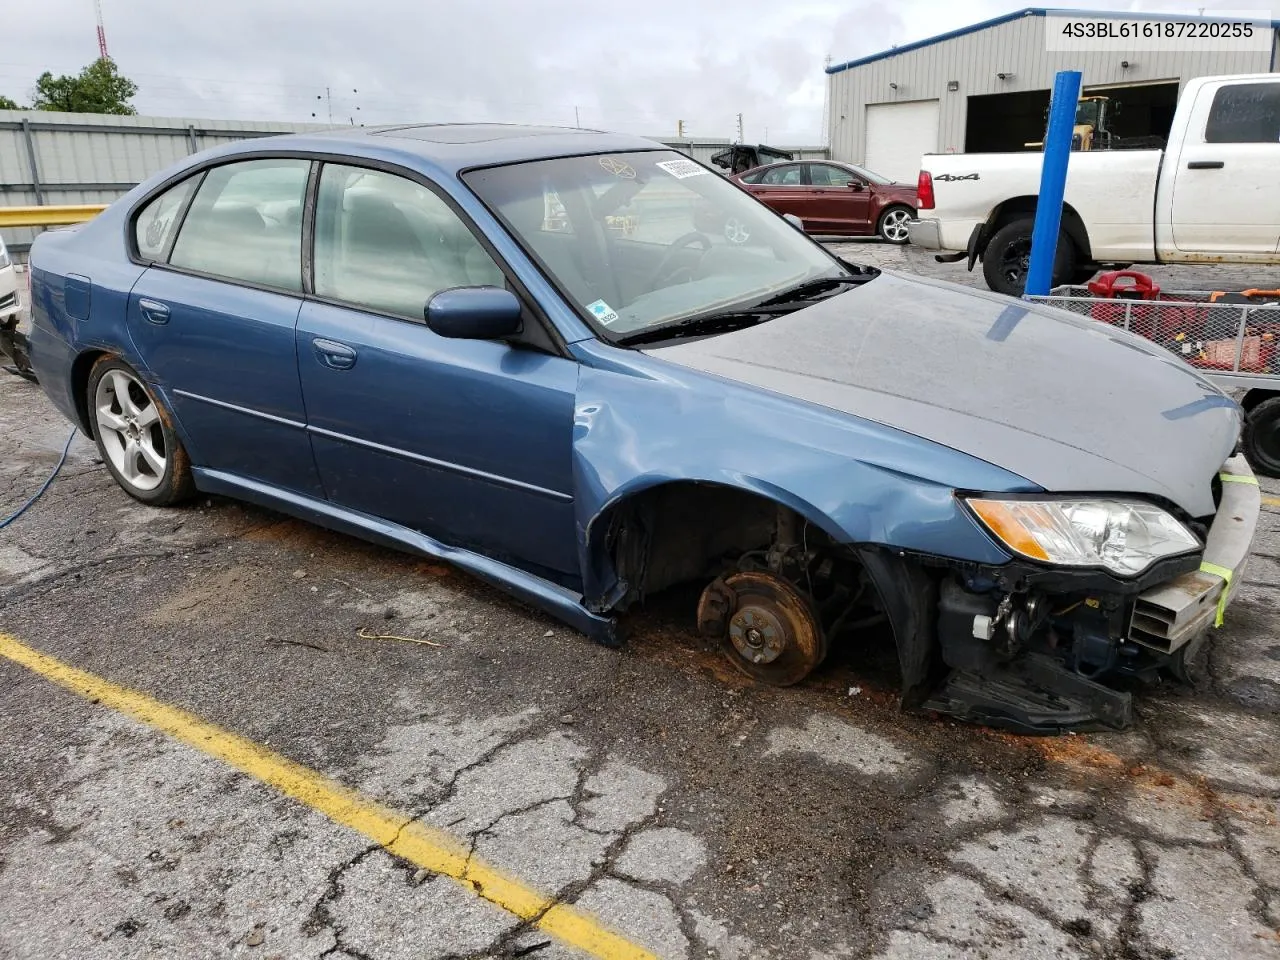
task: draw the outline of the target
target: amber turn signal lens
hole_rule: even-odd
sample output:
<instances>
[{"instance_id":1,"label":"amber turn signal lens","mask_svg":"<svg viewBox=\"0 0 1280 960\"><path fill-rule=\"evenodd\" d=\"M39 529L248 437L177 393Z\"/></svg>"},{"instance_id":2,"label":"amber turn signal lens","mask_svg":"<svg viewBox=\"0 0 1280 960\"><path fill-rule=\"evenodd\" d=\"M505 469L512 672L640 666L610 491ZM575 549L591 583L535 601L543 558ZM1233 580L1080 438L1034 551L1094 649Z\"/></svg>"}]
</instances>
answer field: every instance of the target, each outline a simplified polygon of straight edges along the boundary
<instances>
[{"instance_id":1,"label":"amber turn signal lens","mask_svg":"<svg viewBox=\"0 0 1280 960\"><path fill-rule=\"evenodd\" d=\"M1014 514L1007 504L1003 502L987 500L969 500L968 503L990 530L1006 545L1022 555L1039 560L1048 561L1049 557L1046 551Z\"/></svg>"}]
</instances>

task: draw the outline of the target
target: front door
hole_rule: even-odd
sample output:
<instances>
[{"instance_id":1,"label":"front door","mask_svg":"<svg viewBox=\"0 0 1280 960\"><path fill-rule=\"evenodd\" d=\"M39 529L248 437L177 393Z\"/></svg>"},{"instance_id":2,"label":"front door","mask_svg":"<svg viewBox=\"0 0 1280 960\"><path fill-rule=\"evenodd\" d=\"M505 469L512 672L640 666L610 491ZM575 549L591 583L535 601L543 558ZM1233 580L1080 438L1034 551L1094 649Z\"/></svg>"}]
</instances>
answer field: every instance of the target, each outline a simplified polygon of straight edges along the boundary
<instances>
[{"instance_id":1,"label":"front door","mask_svg":"<svg viewBox=\"0 0 1280 960\"><path fill-rule=\"evenodd\" d=\"M808 212L802 215L807 223L811 221L816 232L864 235L872 232L870 213L871 194L868 184L848 170L833 164L821 163L809 163L809 172L811 197L807 205Z\"/></svg>"},{"instance_id":2,"label":"front door","mask_svg":"<svg viewBox=\"0 0 1280 960\"><path fill-rule=\"evenodd\" d=\"M1263 81L1210 83L1201 88L1194 103L1186 139L1172 165L1168 156L1164 176L1174 176L1171 216L1174 245L1180 253L1223 255L1256 260L1274 258L1280 239L1280 79Z\"/></svg>"},{"instance_id":3,"label":"front door","mask_svg":"<svg viewBox=\"0 0 1280 960\"><path fill-rule=\"evenodd\" d=\"M574 529L571 450L577 363L528 346L440 337L425 326L424 307L434 292L455 286L504 285L504 275L460 218L431 189L391 173L327 163L322 169L316 208L314 285L317 301L303 305L297 329L297 351L312 446L327 497L340 505L417 530L443 542L481 552L561 582L575 582L579 570Z\"/></svg>"},{"instance_id":4,"label":"front door","mask_svg":"<svg viewBox=\"0 0 1280 960\"><path fill-rule=\"evenodd\" d=\"M127 326L139 356L168 398L188 439L195 464L313 496L322 496L307 436L294 342L302 290L302 209L311 162L297 159L258 159L227 164L184 181L151 202L136 221L135 238L140 256L152 263L133 287L128 301ZM175 239L171 235L193 190L197 190Z\"/></svg>"}]
</instances>

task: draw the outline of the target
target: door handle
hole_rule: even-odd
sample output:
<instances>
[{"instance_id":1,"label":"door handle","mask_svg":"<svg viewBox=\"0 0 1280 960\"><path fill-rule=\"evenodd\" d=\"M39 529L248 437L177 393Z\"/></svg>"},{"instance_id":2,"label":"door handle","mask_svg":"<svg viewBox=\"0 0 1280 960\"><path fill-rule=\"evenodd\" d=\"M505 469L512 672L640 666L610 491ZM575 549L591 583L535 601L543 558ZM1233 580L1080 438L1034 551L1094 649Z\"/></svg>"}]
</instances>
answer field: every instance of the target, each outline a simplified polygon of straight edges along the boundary
<instances>
[{"instance_id":1,"label":"door handle","mask_svg":"<svg viewBox=\"0 0 1280 960\"><path fill-rule=\"evenodd\" d=\"M1187 163L1187 169L1222 169L1225 165L1223 161L1191 161Z\"/></svg>"},{"instance_id":2,"label":"door handle","mask_svg":"<svg viewBox=\"0 0 1280 960\"><path fill-rule=\"evenodd\" d=\"M325 339L318 338L313 340L313 347L320 362L331 369L338 370L348 370L355 366L357 356L356 351L347 345Z\"/></svg>"},{"instance_id":3,"label":"door handle","mask_svg":"<svg viewBox=\"0 0 1280 960\"><path fill-rule=\"evenodd\" d=\"M166 324L170 318L170 309L166 304L149 298L141 298L138 302L139 309L145 319L151 323L159 325Z\"/></svg>"}]
</instances>

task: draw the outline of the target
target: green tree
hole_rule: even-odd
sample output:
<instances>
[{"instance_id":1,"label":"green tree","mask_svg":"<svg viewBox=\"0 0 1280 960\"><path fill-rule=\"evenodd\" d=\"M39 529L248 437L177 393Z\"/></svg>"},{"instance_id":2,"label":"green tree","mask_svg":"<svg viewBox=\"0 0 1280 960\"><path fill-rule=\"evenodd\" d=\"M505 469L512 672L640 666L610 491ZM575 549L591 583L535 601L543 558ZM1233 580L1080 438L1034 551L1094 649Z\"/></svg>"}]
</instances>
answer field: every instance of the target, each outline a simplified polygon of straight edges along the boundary
<instances>
[{"instance_id":1,"label":"green tree","mask_svg":"<svg viewBox=\"0 0 1280 960\"><path fill-rule=\"evenodd\" d=\"M78 76L65 75L55 78L48 70L37 79L32 108L38 110L125 115L136 115L136 110L129 102L138 89L136 84L118 73L114 62L107 58L100 58L82 70Z\"/></svg>"},{"instance_id":2,"label":"green tree","mask_svg":"<svg viewBox=\"0 0 1280 960\"><path fill-rule=\"evenodd\" d=\"M16 110L23 109L17 102L6 96L0 94L0 110Z\"/></svg>"}]
</instances>

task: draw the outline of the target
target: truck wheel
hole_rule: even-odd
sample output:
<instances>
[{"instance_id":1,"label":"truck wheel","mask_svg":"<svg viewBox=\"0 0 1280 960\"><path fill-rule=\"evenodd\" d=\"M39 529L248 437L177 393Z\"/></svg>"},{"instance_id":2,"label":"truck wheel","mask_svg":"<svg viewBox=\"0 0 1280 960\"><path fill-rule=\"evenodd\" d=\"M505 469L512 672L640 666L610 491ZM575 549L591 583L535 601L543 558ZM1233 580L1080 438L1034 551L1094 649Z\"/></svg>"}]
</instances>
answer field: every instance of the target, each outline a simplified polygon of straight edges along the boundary
<instances>
[{"instance_id":1,"label":"truck wheel","mask_svg":"<svg viewBox=\"0 0 1280 960\"><path fill-rule=\"evenodd\" d=\"M906 244L909 238L908 231L908 223L915 218L915 211L905 205L894 205L885 209L881 214L877 223L877 232L882 239L893 244Z\"/></svg>"},{"instance_id":2,"label":"truck wheel","mask_svg":"<svg viewBox=\"0 0 1280 960\"><path fill-rule=\"evenodd\" d=\"M984 277L990 290L1020 298L1024 291L1029 265L1034 219L1029 217L1015 220L1004 225L991 238L982 256ZM1056 253L1052 282L1054 286L1069 283L1075 273L1076 251L1073 243L1065 233L1060 232Z\"/></svg>"},{"instance_id":3,"label":"truck wheel","mask_svg":"<svg viewBox=\"0 0 1280 960\"><path fill-rule=\"evenodd\" d=\"M1256 472L1269 477L1280 478L1280 396L1274 396L1253 407L1247 415L1243 435L1243 446L1246 457Z\"/></svg>"}]
</instances>

